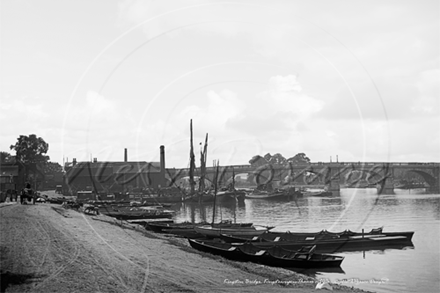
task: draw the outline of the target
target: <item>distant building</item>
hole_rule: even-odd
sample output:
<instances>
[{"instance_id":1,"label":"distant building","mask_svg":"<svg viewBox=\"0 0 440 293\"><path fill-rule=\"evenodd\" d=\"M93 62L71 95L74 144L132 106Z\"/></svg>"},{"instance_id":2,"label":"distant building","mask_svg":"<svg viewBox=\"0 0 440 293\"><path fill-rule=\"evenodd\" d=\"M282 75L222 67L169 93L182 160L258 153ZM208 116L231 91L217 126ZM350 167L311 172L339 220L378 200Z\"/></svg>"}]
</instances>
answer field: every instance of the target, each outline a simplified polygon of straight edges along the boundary
<instances>
[{"instance_id":1,"label":"distant building","mask_svg":"<svg viewBox=\"0 0 440 293\"><path fill-rule=\"evenodd\" d=\"M156 190L161 187L165 187L165 162L164 147L160 146L160 162L130 161L127 160L127 151L125 150L124 162L101 162L96 159L91 162L77 162L74 158L73 162L65 164L65 173L63 181L63 194L68 195L77 195L77 191L93 191L99 194L111 194L118 193L137 192L147 189L152 189Z\"/></svg>"},{"instance_id":2,"label":"distant building","mask_svg":"<svg viewBox=\"0 0 440 293\"><path fill-rule=\"evenodd\" d=\"M20 189L20 186L24 184L20 182L19 170L19 166L17 164L11 163L1 163L0 166L0 191L4 192L8 190L15 190Z\"/></svg>"},{"instance_id":3,"label":"distant building","mask_svg":"<svg viewBox=\"0 0 440 293\"><path fill-rule=\"evenodd\" d=\"M42 182L42 186L43 186L45 190L55 189L57 185L62 185L63 179L63 172L54 172L50 173L44 174L44 181Z\"/></svg>"},{"instance_id":4,"label":"distant building","mask_svg":"<svg viewBox=\"0 0 440 293\"><path fill-rule=\"evenodd\" d=\"M100 193L104 193L127 192L140 189L149 188L158 189L162 182L160 166L159 162L99 162L80 162L76 163L71 167L66 169L63 191L74 196L78 190L91 190Z\"/></svg>"}]
</instances>

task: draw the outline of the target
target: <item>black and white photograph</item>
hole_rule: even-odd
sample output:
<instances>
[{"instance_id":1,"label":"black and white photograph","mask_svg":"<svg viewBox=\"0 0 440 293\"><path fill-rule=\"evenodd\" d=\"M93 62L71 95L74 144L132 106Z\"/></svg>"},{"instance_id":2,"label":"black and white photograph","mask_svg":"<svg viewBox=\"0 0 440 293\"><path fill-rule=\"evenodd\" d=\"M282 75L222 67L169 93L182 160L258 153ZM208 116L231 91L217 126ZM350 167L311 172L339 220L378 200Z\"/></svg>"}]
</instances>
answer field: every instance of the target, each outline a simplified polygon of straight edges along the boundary
<instances>
[{"instance_id":1,"label":"black and white photograph","mask_svg":"<svg viewBox=\"0 0 440 293\"><path fill-rule=\"evenodd\" d=\"M439 0L403 1L295 0L0 0L0 292L109 292L113 293L238 292L327 292L440 293L440 4Z\"/></svg>"}]
</instances>

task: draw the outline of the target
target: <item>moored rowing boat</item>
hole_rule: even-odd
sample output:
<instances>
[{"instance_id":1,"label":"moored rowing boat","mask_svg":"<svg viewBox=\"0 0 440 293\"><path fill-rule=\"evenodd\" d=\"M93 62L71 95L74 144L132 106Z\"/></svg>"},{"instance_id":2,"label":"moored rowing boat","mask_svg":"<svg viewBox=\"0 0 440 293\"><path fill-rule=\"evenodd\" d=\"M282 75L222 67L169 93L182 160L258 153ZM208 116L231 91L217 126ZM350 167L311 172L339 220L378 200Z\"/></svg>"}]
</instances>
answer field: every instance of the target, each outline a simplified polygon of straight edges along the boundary
<instances>
[{"instance_id":1,"label":"moored rowing boat","mask_svg":"<svg viewBox=\"0 0 440 293\"><path fill-rule=\"evenodd\" d=\"M235 235L258 236L268 231L275 227L259 226L253 225L249 227L218 227L207 225L197 226L194 228L196 232L205 236L210 237L218 237L222 234Z\"/></svg>"},{"instance_id":2,"label":"moored rowing boat","mask_svg":"<svg viewBox=\"0 0 440 293\"><path fill-rule=\"evenodd\" d=\"M161 222L152 222L147 224L148 228L155 232L162 233L170 233L170 230L176 231L177 230L193 230L197 226L203 226L208 224L206 223L199 223L183 222L179 223L171 222L173 223L165 222L167 223ZM230 228L233 227L251 227L253 223L233 223L230 221L221 221L223 222L213 224L214 227Z\"/></svg>"},{"instance_id":3,"label":"moored rowing boat","mask_svg":"<svg viewBox=\"0 0 440 293\"><path fill-rule=\"evenodd\" d=\"M367 232L354 232L350 230L346 230L341 232L331 232L324 230L317 232L277 232L269 231L258 236L236 235L227 235L224 232L221 238L227 242L238 242L255 241L259 242L268 241L272 241L276 242L281 241L299 241L312 240L337 239L346 239L356 237L363 238L389 236L387 237L398 236L403 236L411 242L414 232L383 232L383 228L377 228Z\"/></svg>"},{"instance_id":4,"label":"moored rowing boat","mask_svg":"<svg viewBox=\"0 0 440 293\"><path fill-rule=\"evenodd\" d=\"M249 261L276 267L307 268L316 268L339 267L345 257L325 254L315 254L315 246L303 247L295 251L287 250L280 247L273 247L266 249L262 249L250 243L242 244L236 246L231 244L216 241L189 239L189 242L192 247L198 250L222 256L229 259L241 261Z\"/></svg>"},{"instance_id":5,"label":"moored rowing boat","mask_svg":"<svg viewBox=\"0 0 440 293\"><path fill-rule=\"evenodd\" d=\"M261 249L268 249L275 246L290 250L295 250L300 248L303 246L307 246L316 245L316 252L329 253L347 251L357 251L376 250L395 249L410 248L414 246L411 240L404 236L388 236L378 235L376 236L367 237L355 236L351 236L347 238L335 239L309 239L298 241L274 241L250 242Z\"/></svg>"}]
</instances>

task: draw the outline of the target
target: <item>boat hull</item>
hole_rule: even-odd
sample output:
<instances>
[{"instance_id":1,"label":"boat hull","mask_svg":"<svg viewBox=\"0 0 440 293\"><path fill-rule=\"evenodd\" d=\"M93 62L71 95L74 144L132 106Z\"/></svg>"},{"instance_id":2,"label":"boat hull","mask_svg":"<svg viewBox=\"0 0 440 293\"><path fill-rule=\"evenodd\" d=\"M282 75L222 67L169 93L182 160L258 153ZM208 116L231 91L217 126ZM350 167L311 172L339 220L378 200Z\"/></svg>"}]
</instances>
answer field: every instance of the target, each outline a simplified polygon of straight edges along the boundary
<instances>
[{"instance_id":1,"label":"boat hull","mask_svg":"<svg viewBox=\"0 0 440 293\"><path fill-rule=\"evenodd\" d=\"M172 223L157 222L153 222L151 223L147 223L147 227L154 232L159 233L167 233L167 230L174 229L186 230L187 229L192 229L194 228L194 224L188 223L178 223L170 222Z\"/></svg>"},{"instance_id":2,"label":"boat hull","mask_svg":"<svg viewBox=\"0 0 440 293\"><path fill-rule=\"evenodd\" d=\"M105 206L99 208L99 212L105 215L119 219L124 220L149 219L171 219L174 215L174 211L166 210L161 209L163 208L153 207L131 207L133 208L127 207L117 208Z\"/></svg>"},{"instance_id":3,"label":"boat hull","mask_svg":"<svg viewBox=\"0 0 440 293\"><path fill-rule=\"evenodd\" d=\"M260 242L265 241L295 241L316 240L314 241L323 240L328 240L335 239L337 240L350 239L349 237L362 237L366 238L388 236L401 236L406 237L406 240L411 241L413 236L414 232L383 232L381 228L373 229L369 232L365 233L359 232L353 232L349 230L344 231L340 232L331 232L324 230L317 232L275 232L269 231L260 235L257 237L252 237L244 235L237 236L233 237L227 237L230 235L221 235L224 241L229 242L237 242L256 241Z\"/></svg>"},{"instance_id":4,"label":"boat hull","mask_svg":"<svg viewBox=\"0 0 440 293\"><path fill-rule=\"evenodd\" d=\"M246 194L245 197L247 199L277 199L282 198L286 196L283 192L275 192L273 193L254 193Z\"/></svg>"},{"instance_id":5,"label":"boat hull","mask_svg":"<svg viewBox=\"0 0 440 293\"><path fill-rule=\"evenodd\" d=\"M147 223L147 227L151 230L158 233L166 233L179 235L183 235L187 237L191 235L202 236L196 232L194 228L197 226L202 226L207 224L205 223L198 223L200 224L187 222L178 223L170 222L172 223L166 222L151 222ZM234 223L227 221L223 221L225 222L215 223L213 227L221 227L225 228L238 227L251 227L253 223Z\"/></svg>"},{"instance_id":6,"label":"boat hull","mask_svg":"<svg viewBox=\"0 0 440 293\"><path fill-rule=\"evenodd\" d=\"M128 220L149 219L171 219L173 216L173 214L167 213L154 214L148 213L131 214L117 213L108 212L106 213L102 213L105 215L116 218L120 220Z\"/></svg>"},{"instance_id":7,"label":"boat hull","mask_svg":"<svg viewBox=\"0 0 440 293\"><path fill-rule=\"evenodd\" d=\"M316 252L329 253L348 251L382 250L390 248L394 248L401 249L407 247L413 247L413 243L404 236L383 236L385 237L367 238L344 239L340 240L322 240L300 241L260 242L255 242L255 245L263 249L267 249L275 245L290 250L298 249L303 246L316 245Z\"/></svg>"},{"instance_id":8,"label":"boat hull","mask_svg":"<svg viewBox=\"0 0 440 293\"><path fill-rule=\"evenodd\" d=\"M221 234L237 235L256 236L260 235L268 231L271 228L261 226L241 227L214 227L206 225L204 226L195 226L195 231L202 235L209 237L220 237Z\"/></svg>"},{"instance_id":9,"label":"boat hull","mask_svg":"<svg viewBox=\"0 0 440 293\"><path fill-rule=\"evenodd\" d=\"M245 197L247 199L263 199L267 200L274 199L283 199L294 200L299 197L302 197L303 195L302 193L298 191L284 190L279 190L271 192L263 191L256 191L246 194Z\"/></svg>"},{"instance_id":10,"label":"boat hull","mask_svg":"<svg viewBox=\"0 0 440 293\"><path fill-rule=\"evenodd\" d=\"M200 195L195 195L184 198L183 202L214 202L215 198L212 194L202 194Z\"/></svg>"},{"instance_id":11,"label":"boat hull","mask_svg":"<svg viewBox=\"0 0 440 293\"><path fill-rule=\"evenodd\" d=\"M312 254L304 254L293 251L288 251L278 248L274 248L279 251L282 250L282 254L275 252L273 248L271 249L263 250L251 244L235 246L231 244L202 240L188 239L191 246L198 250L225 257L232 260L243 261L249 261L275 267L296 268L317 268L340 267L344 257L338 256L310 253Z\"/></svg>"},{"instance_id":12,"label":"boat hull","mask_svg":"<svg viewBox=\"0 0 440 293\"><path fill-rule=\"evenodd\" d=\"M303 246L307 246L316 245L317 252L325 252L329 253L334 252L349 251L382 250L392 248L401 249L407 247L413 247L412 239L414 232L384 232L380 229L374 229L367 233L354 232L347 230L340 233L334 233L323 230L317 233L305 233L301 232L295 233L287 232L283 233L279 232L268 232L258 236L236 235L231 235L223 234L219 237L224 241L230 243L251 242L261 248L269 248L273 246L279 246L285 249L293 250L298 249Z\"/></svg>"},{"instance_id":13,"label":"boat hull","mask_svg":"<svg viewBox=\"0 0 440 293\"><path fill-rule=\"evenodd\" d=\"M246 194L244 191L227 191L223 192L221 191L222 192L218 192L216 196L218 201L222 202L229 201L244 201Z\"/></svg>"},{"instance_id":14,"label":"boat hull","mask_svg":"<svg viewBox=\"0 0 440 293\"><path fill-rule=\"evenodd\" d=\"M180 196L169 196L153 197L141 198L142 202L149 203L149 204L166 203L176 203L183 202L183 200L182 196L178 195Z\"/></svg>"}]
</instances>

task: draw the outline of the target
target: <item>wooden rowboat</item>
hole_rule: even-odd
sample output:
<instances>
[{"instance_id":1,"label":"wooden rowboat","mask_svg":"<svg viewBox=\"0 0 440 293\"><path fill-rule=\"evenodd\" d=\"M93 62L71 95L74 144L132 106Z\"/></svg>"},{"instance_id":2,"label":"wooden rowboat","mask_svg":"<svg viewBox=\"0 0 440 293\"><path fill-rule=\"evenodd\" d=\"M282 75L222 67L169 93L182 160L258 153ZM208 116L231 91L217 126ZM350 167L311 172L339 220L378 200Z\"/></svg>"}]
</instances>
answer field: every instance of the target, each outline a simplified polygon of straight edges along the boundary
<instances>
[{"instance_id":1,"label":"wooden rowboat","mask_svg":"<svg viewBox=\"0 0 440 293\"><path fill-rule=\"evenodd\" d=\"M282 197L285 197L285 193L282 191L266 192L268 191L255 191L253 192L245 195L246 200L247 199L274 199Z\"/></svg>"},{"instance_id":2,"label":"wooden rowboat","mask_svg":"<svg viewBox=\"0 0 440 293\"><path fill-rule=\"evenodd\" d=\"M409 237L402 235L370 235L366 237L361 235L357 235L353 236L336 238L325 238L321 239L313 237L306 237L305 239L297 240L291 240L285 241L281 240L277 241L265 241L257 242L259 241L250 242L261 249L268 249L275 246L290 250L296 250L304 246L311 246L316 245L316 252L324 252L328 253L346 251L385 250L383 249L394 248L401 249L407 247L414 247ZM221 235L221 239L227 239L236 241L238 238L236 234L235 236L229 235Z\"/></svg>"},{"instance_id":3,"label":"wooden rowboat","mask_svg":"<svg viewBox=\"0 0 440 293\"><path fill-rule=\"evenodd\" d=\"M198 250L222 256L229 259L240 261L249 261L275 267L302 268L316 268L339 267L345 257L325 254L317 254L314 252L315 248L314 246L308 247L302 247L295 251L287 250L277 246L267 249L262 249L250 243L243 244L235 246L236 245L209 240L204 240L188 239L191 246Z\"/></svg>"},{"instance_id":4,"label":"wooden rowboat","mask_svg":"<svg viewBox=\"0 0 440 293\"><path fill-rule=\"evenodd\" d=\"M346 230L341 232L331 232L324 230L317 232L292 232L288 231L284 232L275 232L269 231L258 236L236 235L221 235L222 239L227 242L242 242L251 241L262 242L271 241L275 242L284 241L300 241L313 240L315 241L327 239L345 239L352 238L357 236L367 238L385 236L403 236L411 242L414 232L383 232L383 228L377 228L367 232L354 232L350 230Z\"/></svg>"},{"instance_id":5,"label":"wooden rowboat","mask_svg":"<svg viewBox=\"0 0 440 293\"><path fill-rule=\"evenodd\" d=\"M249 227L219 227L208 225L204 225L202 226L197 226L193 229L198 233L203 235L207 237L220 237L221 234L236 235L257 236L262 234L275 227L259 226L254 225Z\"/></svg>"},{"instance_id":6,"label":"wooden rowboat","mask_svg":"<svg viewBox=\"0 0 440 293\"><path fill-rule=\"evenodd\" d=\"M183 222L179 223L171 222L149 222L146 227L155 232L162 233L170 233L170 230L176 231L177 230L193 230L197 226L201 226L209 224L207 223L199 223ZM214 227L224 227L222 228L231 227L251 227L253 223L233 223L230 221L223 221L219 223L214 223Z\"/></svg>"},{"instance_id":7,"label":"wooden rowboat","mask_svg":"<svg viewBox=\"0 0 440 293\"><path fill-rule=\"evenodd\" d=\"M246 192L233 189L235 190L220 190L216 195L217 199L222 202L229 201L244 201L246 194Z\"/></svg>"}]
</instances>

